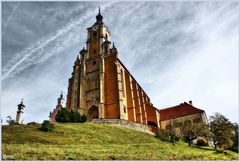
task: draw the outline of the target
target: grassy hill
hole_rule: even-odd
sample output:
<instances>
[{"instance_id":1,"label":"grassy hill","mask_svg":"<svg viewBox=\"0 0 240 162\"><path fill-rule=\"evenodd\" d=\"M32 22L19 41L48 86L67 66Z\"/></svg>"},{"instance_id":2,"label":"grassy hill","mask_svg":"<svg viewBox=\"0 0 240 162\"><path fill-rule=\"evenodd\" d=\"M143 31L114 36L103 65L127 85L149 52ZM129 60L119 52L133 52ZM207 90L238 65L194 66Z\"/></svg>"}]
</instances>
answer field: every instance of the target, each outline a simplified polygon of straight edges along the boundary
<instances>
[{"instance_id":1,"label":"grassy hill","mask_svg":"<svg viewBox=\"0 0 240 162\"><path fill-rule=\"evenodd\" d=\"M238 160L238 154L230 151L226 151L223 153L218 153L210 147L204 147L200 148L195 146L189 147L187 144L179 141L175 147L170 143L160 141L151 135L139 132L129 129L107 124L98 124L87 122L80 124L55 124L54 132L43 132L39 130L40 125L36 124L32 125L10 125L2 127L2 149L3 157L18 160L71 160L75 159L78 160L82 159L91 160L95 160L99 159L104 160L113 160L118 159L137 160L137 159L144 160L198 160Z\"/></svg>"}]
</instances>

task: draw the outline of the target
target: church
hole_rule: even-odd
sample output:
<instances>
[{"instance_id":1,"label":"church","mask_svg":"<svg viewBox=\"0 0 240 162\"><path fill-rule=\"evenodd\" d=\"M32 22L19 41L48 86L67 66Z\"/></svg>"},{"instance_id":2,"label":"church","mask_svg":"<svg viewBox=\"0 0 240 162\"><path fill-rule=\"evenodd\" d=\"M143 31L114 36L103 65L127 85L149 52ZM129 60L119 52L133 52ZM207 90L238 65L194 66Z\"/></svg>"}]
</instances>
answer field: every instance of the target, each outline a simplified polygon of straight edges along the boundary
<instances>
[{"instance_id":1,"label":"church","mask_svg":"<svg viewBox=\"0 0 240 162\"><path fill-rule=\"evenodd\" d=\"M87 36L86 47L83 47L76 59L74 63L72 74L68 81L68 91L66 105L67 110L77 110L82 114L86 115L89 120L96 119L116 119L138 123L145 125L155 126L159 128L163 126L165 130L168 122L175 118L186 119L182 117L190 116L191 121L194 117L201 118L197 121L201 122L206 121L205 115L200 115L206 113L202 110L196 111L196 108L191 105L182 105L186 108L183 108L185 113L181 116L181 110L176 106L171 109L167 108L168 111L160 110L153 106L149 97L140 85L124 65L119 58L119 53L113 42L111 42L109 30L103 21L103 17L100 12L100 7L99 12L96 18L96 22L91 27L87 28ZM58 105L50 117L53 118L61 106L62 97L61 95ZM176 116L171 116L172 112ZM162 117L165 121L160 121Z\"/></svg>"},{"instance_id":2,"label":"church","mask_svg":"<svg viewBox=\"0 0 240 162\"><path fill-rule=\"evenodd\" d=\"M96 21L92 26L87 29L87 38L86 47L82 49L74 64L72 75L69 81L67 98L66 107L68 110L72 109L79 110L80 114L85 114L90 119L98 118L101 119L119 119L128 120L145 124L152 123L156 126L160 126L159 116L160 116L158 109L154 107L149 98L142 88L138 83L120 60L118 51L114 44L110 39L110 33L103 21L103 16L101 15L100 10L96 17Z\"/></svg>"}]
</instances>

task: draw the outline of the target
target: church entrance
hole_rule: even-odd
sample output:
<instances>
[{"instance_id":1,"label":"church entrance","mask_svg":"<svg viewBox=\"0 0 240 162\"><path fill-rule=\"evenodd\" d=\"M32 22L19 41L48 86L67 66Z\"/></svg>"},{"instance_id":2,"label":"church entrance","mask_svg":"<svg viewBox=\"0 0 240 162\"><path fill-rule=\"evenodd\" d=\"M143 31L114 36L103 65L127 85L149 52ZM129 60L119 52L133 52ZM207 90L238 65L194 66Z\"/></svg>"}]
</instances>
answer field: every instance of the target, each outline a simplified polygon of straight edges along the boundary
<instances>
[{"instance_id":1,"label":"church entrance","mask_svg":"<svg viewBox=\"0 0 240 162\"><path fill-rule=\"evenodd\" d=\"M98 119L99 117L98 107L94 106L93 106L89 109L88 114L88 116L90 120L93 119Z\"/></svg>"}]
</instances>

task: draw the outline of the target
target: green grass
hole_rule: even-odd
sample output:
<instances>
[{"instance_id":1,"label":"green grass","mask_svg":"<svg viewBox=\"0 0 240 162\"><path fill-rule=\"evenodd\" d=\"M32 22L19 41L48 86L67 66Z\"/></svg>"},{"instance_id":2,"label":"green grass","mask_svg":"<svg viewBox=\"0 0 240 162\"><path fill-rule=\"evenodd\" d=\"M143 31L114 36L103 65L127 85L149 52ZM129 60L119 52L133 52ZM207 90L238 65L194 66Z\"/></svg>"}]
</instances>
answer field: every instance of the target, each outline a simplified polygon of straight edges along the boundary
<instances>
[{"instance_id":1,"label":"green grass","mask_svg":"<svg viewBox=\"0 0 240 162\"><path fill-rule=\"evenodd\" d=\"M10 125L2 127L2 149L3 157L7 157L8 159L19 160L100 160L116 160L114 159L123 160L238 160L238 154L230 151L226 151L223 153L218 153L211 147L189 147L185 142L178 142L175 147L170 143L160 141L151 135L139 132L129 129L107 124L96 124L88 122L80 124L55 124L53 132L43 132L39 130L40 125Z\"/></svg>"}]
</instances>

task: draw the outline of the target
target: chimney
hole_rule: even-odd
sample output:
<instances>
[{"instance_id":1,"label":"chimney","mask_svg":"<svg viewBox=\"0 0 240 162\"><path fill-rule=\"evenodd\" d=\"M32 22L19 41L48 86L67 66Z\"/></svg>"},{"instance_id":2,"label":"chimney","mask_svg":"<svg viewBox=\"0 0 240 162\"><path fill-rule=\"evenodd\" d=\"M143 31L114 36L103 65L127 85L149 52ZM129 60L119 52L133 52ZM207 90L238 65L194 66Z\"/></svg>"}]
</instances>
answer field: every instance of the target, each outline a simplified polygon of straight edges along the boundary
<instances>
[{"instance_id":1,"label":"chimney","mask_svg":"<svg viewBox=\"0 0 240 162\"><path fill-rule=\"evenodd\" d=\"M192 105L192 101L189 101L189 104Z\"/></svg>"}]
</instances>

